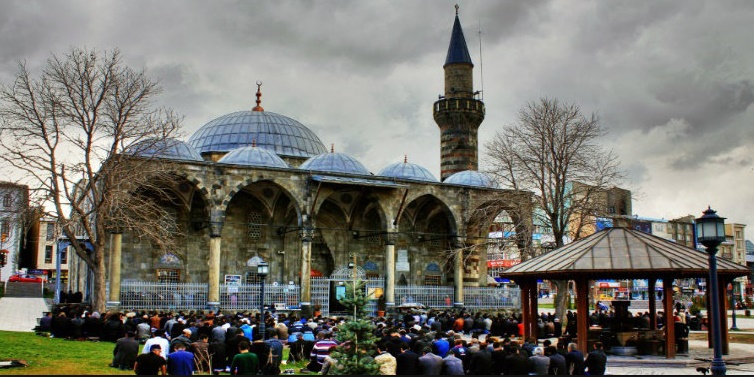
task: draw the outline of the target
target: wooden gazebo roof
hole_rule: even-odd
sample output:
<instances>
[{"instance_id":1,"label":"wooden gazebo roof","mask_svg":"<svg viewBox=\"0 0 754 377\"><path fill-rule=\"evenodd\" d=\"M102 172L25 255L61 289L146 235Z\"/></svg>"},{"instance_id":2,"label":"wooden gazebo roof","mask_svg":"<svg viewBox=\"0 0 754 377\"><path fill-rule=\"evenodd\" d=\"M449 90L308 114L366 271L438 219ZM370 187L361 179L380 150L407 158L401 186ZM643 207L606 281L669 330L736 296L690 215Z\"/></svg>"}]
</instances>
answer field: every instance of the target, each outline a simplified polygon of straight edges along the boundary
<instances>
[{"instance_id":1,"label":"wooden gazebo roof","mask_svg":"<svg viewBox=\"0 0 754 377\"><path fill-rule=\"evenodd\" d=\"M523 262L507 270L502 276L514 279L518 278L571 279L578 277L590 279L643 279L655 277L671 276L675 278L698 277L707 277L709 273L709 262L707 253L655 236L639 231L626 228L607 228L590 236L545 254ZM718 257L718 275L731 277L747 275L749 271L746 267Z\"/></svg>"}]
</instances>

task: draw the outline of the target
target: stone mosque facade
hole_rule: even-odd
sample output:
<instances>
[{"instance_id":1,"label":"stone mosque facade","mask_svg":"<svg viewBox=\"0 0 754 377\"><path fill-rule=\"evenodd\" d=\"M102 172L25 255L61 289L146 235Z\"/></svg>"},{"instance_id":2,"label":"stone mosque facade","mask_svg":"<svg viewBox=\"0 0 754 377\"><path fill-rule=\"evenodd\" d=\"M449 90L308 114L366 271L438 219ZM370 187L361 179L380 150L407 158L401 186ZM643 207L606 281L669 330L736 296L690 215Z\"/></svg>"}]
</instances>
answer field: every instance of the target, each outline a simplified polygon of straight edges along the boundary
<instances>
[{"instance_id":1,"label":"stone mosque facade","mask_svg":"<svg viewBox=\"0 0 754 377\"><path fill-rule=\"evenodd\" d=\"M370 277L384 278L387 307L395 305L395 285L442 285L455 287L454 305L463 305L463 287L487 285L486 253L488 228L497 213L505 211L520 224L518 246L527 248L531 232L531 193L500 189L494 181L478 170L478 149L477 130L485 117L485 107L473 88L473 67L457 12L444 68L445 93L433 105L433 116L441 132L441 176L439 180L425 168L406 160L395 162L372 175L356 158L324 146L319 137L298 121L261 107L261 86L258 82L256 107L217 117L203 126L186 141L167 140L162 147L137 153L143 157L169 159L180 179L171 190L176 197L164 206L178 219L179 246L174 250L163 250L126 232L114 235L109 250L109 305L119 305L121 281L129 280L208 284L207 307L218 307L224 275L240 275L252 283L255 261L264 260L271 267L267 282L300 284L300 305L304 314L311 304L311 276L327 276L353 262Z\"/></svg>"}]
</instances>

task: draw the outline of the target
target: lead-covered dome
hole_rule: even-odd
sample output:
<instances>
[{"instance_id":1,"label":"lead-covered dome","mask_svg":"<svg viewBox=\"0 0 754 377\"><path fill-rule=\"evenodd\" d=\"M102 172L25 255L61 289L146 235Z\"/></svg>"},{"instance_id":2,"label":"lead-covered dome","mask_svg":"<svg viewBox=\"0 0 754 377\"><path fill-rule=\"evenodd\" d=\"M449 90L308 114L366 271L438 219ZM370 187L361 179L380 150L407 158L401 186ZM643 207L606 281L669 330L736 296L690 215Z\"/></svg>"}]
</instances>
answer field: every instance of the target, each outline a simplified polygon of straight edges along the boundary
<instances>
[{"instance_id":1,"label":"lead-covered dome","mask_svg":"<svg viewBox=\"0 0 754 377\"><path fill-rule=\"evenodd\" d=\"M239 165L268 167L281 168L289 168L288 164L273 152L269 150L260 148L256 146L250 146L233 150L221 158L217 163L235 164Z\"/></svg>"},{"instance_id":2,"label":"lead-covered dome","mask_svg":"<svg viewBox=\"0 0 754 377\"><path fill-rule=\"evenodd\" d=\"M485 174L474 170L467 170L465 171L457 172L446 178L443 183L459 185L490 188L499 188L498 183Z\"/></svg>"},{"instance_id":3,"label":"lead-covered dome","mask_svg":"<svg viewBox=\"0 0 754 377\"><path fill-rule=\"evenodd\" d=\"M125 153L137 156L151 158L160 158L177 160L196 161L203 161L201 155L194 149L185 142L171 138L162 139L150 138L139 142L129 147Z\"/></svg>"},{"instance_id":4,"label":"lead-covered dome","mask_svg":"<svg viewBox=\"0 0 754 377\"><path fill-rule=\"evenodd\" d=\"M188 143L200 153L219 152L228 152L235 149L251 146L255 142L258 147L272 151L281 156L301 157L306 158L328 152L318 137L313 132L298 121L276 113L267 111L240 111L218 117L204 125L189 138Z\"/></svg>"},{"instance_id":5,"label":"lead-covered dome","mask_svg":"<svg viewBox=\"0 0 754 377\"><path fill-rule=\"evenodd\" d=\"M330 172L363 175L368 175L370 174L367 168L356 159L344 153L339 153L331 152L318 155L310 158L300 165L298 169L325 172Z\"/></svg>"},{"instance_id":6,"label":"lead-covered dome","mask_svg":"<svg viewBox=\"0 0 754 377\"><path fill-rule=\"evenodd\" d=\"M410 163L405 158L403 162L394 163L387 166L380 171L377 175L393 178L412 180L431 182L439 182L427 169L419 165Z\"/></svg>"}]
</instances>

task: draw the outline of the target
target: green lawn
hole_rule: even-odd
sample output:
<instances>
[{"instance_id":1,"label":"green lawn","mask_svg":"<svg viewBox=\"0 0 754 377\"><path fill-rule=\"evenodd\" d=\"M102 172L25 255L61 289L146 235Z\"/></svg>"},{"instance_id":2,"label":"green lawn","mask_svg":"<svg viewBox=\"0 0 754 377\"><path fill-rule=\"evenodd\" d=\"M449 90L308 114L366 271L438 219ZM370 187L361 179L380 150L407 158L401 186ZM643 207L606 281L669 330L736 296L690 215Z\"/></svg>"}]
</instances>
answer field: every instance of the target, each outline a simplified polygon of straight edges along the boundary
<instances>
[{"instance_id":1,"label":"green lawn","mask_svg":"<svg viewBox=\"0 0 754 377\"><path fill-rule=\"evenodd\" d=\"M29 366L24 368L16 368L0 369L0 374L54 375L93 374L124 374L133 375L133 371L122 371L108 367L112 359L112 354L115 344L107 342L74 341L51 338L28 332L12 332L0 331L0 359L4 360L15 359L25 360Z\"/></svg>"},{"instance_id":2,"label":"green lawn","mask_svg":"<svg viewBox=\"0 0 754 377\"><path fill-rule=\"evenodd\" d=\"M114 343L106 342L75 341L58 339L41 336L28 332L14 332L0 331L0 360L22 359L26 361L29 367L0 369L0 375L20 374L27 375L133 375L134 371L123 371L108 367L113 355ZM281 369L293 368L297 374L306 364L302 362L291 365L281 365ZM284 350L284 360L287 359L288 350L286 346Z\"/></svg>"}]
</instances>

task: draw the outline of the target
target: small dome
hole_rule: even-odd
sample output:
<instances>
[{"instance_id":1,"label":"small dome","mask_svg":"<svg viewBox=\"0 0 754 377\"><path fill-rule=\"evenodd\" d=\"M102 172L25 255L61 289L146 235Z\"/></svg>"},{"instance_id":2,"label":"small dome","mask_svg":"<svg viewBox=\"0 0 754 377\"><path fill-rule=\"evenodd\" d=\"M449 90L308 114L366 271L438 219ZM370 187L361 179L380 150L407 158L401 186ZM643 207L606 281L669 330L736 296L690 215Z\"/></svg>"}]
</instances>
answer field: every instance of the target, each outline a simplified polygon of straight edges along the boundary
<instances>
[{"instance_id":1,"label":"small dome","mask_svg":"<svg viewBox=\"0 0 754 377\"><path fill-rule=\"evenodd\" d=\"M173 138L159 139L150 138L139 142L129 147L125 153L137 156L146 157L150 157L179 160L196 161L203 161L201 155L194 149L185 142Z\"/></svg>"},{"instance_id":2,"label":"small dome","mask_svg":"<svg viewBox=\"0 0 754 377\"><path fill-rule=\"evenodd\" d=\"M483 173L471 170L467 170L453 174L447 178L443 183L450 184L469 186L492 188L499 188L498 183Z\"/></svg>"},{"instance_id":3,"label":"small dome","mask_svg":"<svg viewBox=\"0 0 754 377\"><path fill-rule=\"evenodd\" d=\"M254 146L250 146L233 150L221 158L217 163L234 164L252 166L256 166L282 168L289 168L289 165L278 156L274 152Z\"/></svg>"},{"instance_id":4,"label":"small dome","mask_svg":"<svg viewBox=\"0 0 754 377\"><path fill-rule=\"evenodd\" d=\"M328 172L344 173L348 174L365 175L370 174L367 168L356 159L344 153L339 153L331 152L318 155L310 158L300 165L298 169L305 170Z\"/></svg>"},{"instance_id":5,"label":"small dome","mask_svg":"<svg viewBox=\"0 0 754 377\"><path fill-rule=\"evenodd\" d=\"M387 166L381 170L378 174L380 176L402 179L423 181L430 182L439 182L427 169L419 165L407 162L407 159L402 162L394 163Z\"/></svg>"},{"instance_id":6,"label":"small dome","mask_svg":"<svg viewBox=\"0 0 754 377\"><path fill-rule=\"evenodd\" d=\"M325 153L327 150L318 137L309 129L294 119L268 111L240 111L221 116L205 124L189 138L188 143L200 153L217 152L228 152L234 149L251 146L254 140L258 147L272 151L281 156L301 157L306 158Z\"/></svg>"}]
</instances>

